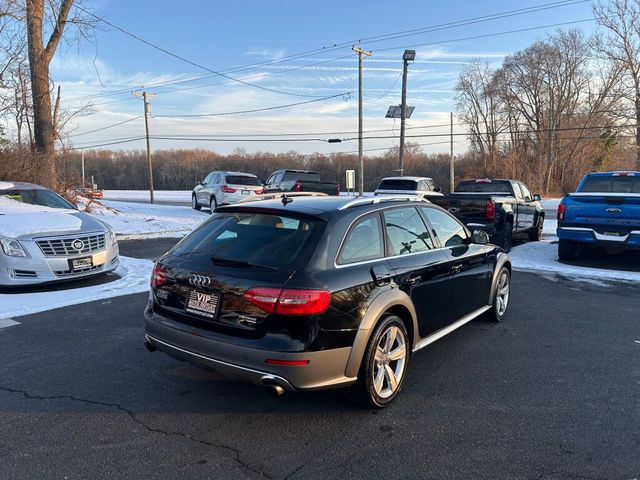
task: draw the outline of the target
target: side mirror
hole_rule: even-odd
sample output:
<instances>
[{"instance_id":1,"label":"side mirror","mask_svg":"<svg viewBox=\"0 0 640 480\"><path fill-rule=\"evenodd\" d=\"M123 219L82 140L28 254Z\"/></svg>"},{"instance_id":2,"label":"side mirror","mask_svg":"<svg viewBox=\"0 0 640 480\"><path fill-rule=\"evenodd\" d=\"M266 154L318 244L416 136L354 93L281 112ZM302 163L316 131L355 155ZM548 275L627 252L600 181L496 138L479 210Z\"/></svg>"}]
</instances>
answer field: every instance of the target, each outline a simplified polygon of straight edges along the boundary
<instances>
[{"instance_id":1,"label":"side mirror","mask_svg":"<svg viewBox=\"0 0 640 480\"><path fill-rule=\"evenodd\" d=\"M472 234L473 242L476 244L488 244L490 240L489 236L485 231L481 230L474 230Z\"/></svg>"},{"instance_id":2,"label":"side mirror","mask_svg":"<svg viewBox=\"0 0 640 480\"><path fill-rule=\"evenodd\" d=\"M534 194L533 197L534 201L541 201L542 199L541 195L539 194Z\"/></svg>"},{"instance_id":3,"label":"side mirror","mask_svg":"<svg viewBox=\"0 0 640 480\"><path fill-rule=\"evenodd\" d=\"M435 187L433 190L434 192L439 193L442 191L440 187Z\"/></svg>"}]
</instances>

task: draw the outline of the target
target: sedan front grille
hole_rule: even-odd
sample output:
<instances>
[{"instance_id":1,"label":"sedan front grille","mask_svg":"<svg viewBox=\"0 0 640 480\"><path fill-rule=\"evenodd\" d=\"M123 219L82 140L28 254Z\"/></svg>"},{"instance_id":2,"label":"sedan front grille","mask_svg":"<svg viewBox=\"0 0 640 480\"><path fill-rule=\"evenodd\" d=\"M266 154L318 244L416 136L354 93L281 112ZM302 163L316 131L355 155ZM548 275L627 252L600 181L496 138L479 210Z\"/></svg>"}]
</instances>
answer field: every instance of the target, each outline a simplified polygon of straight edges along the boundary
<instances>
[{"instance_id":1,"label":"sedan front grille","mask_svg":"<svg viewBox=\"0 0 640 480\"><path fill-rule=\"evenodd\" d=\"M49 257L68 256L91 253L105 248L106 243L104 234L95 234L91 235L87 235L68 237L53 238L39 239L35 241L45 256Z\"/></svg>"}]
</instances>

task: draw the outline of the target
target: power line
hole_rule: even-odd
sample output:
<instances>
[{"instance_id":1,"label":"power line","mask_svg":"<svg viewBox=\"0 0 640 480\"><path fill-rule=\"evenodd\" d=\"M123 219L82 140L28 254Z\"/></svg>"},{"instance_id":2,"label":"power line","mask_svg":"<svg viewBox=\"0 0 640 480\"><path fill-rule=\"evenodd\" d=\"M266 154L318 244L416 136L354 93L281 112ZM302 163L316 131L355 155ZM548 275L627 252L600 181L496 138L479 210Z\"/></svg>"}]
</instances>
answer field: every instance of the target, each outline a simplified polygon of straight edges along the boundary
<instances>
[{"instance_id":1,"label":"power line","mask_svg":"<svg viewBox=\"0 0 640 480\"><path fill-rule=\"evenodd\" d=\"M119 122L89 131L83 132L77 134L69 135L68 138L73 138L105 130L121 125L137 120L144 116L140 115L135 117Z\"/></svg>"},{"instance_id":2,"label":"power line","mask_svg":"<svg viewBox=\"0 0 640 480\"><path fill-rule=\"evenodd\" d=\"M237 111L200 114L177 114L169 115L171 114L155 115L154 118L193 118L204 117L223 116L244 114L269 111L286 108L323 101L339 97L345 98L353 92L344 93L295 103L282 105Z\"/></svg>"}]
</instances>

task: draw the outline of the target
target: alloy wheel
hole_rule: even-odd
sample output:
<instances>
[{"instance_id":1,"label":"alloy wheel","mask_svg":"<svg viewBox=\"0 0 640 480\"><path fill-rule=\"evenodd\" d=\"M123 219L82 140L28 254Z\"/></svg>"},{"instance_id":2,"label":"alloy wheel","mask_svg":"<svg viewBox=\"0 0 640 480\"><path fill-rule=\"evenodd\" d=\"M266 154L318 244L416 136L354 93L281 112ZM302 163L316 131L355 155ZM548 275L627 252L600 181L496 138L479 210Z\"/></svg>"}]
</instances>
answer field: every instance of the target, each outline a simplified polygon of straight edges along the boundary
<instances>
[{"instance_id":1,"label":"alloy wheel","mask_svg":"<svg viewBox=\"0 0 640 480\"><path fill-rule=\"evenodd\" d=\"M373 381L373 385L376 393L380 398L385 399L391 397L398 389L403 377L404 373L407 355L407 342L403 332L396 325L390 325L382 334L376 347L374 361L374 365L372 369Z\"/></svg>"},{"instance_id":2,"label":"alloy wheel","mask_svg":"<svg viewBox=\"0 0 640 480\"><path fill-rule=\"evenodd\" d=\"M509 274L505 271L503 271L498 282L498 285L496 297L496 307L498 316L502 317L506 312L509 300L510 291L510 287Z\"/></svg>"}]
</instances>

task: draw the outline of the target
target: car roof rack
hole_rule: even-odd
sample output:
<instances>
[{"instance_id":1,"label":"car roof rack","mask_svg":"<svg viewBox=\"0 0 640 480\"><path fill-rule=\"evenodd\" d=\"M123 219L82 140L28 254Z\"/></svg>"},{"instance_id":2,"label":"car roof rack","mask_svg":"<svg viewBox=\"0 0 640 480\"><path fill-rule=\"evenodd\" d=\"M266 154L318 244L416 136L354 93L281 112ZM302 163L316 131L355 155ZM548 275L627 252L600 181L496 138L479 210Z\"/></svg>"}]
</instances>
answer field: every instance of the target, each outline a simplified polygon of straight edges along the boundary
<instances>
[{"instance_id":1,"label":"car roof rack","mask_svg":"<svg viewBox=\"0 0 640 480\"><path fill-rule=\"evenodd\" d=\"M338 210L345 210L355 206L371 204L376 204L388 202L408 201L423 202L428 202L428 200L415 195L380 195L373 197L358 197L338 207Z\"/></svg>"},{"instance_id":2,"label":"car roof rack","mask_svg":"<svg viewBox=\"0 0 640 480\"><path fill-rule=\"evenodd\" d=\"M272 192L274 193L261 194L244 198L236 203L247 203L256 201L271 200L277 199L281 198L285 196L288 198L299 197L309 197L324 196L328 196L327 194L320 192Z\"/></svg>"}]
</instances>

